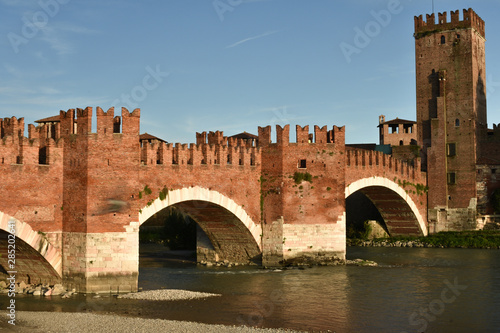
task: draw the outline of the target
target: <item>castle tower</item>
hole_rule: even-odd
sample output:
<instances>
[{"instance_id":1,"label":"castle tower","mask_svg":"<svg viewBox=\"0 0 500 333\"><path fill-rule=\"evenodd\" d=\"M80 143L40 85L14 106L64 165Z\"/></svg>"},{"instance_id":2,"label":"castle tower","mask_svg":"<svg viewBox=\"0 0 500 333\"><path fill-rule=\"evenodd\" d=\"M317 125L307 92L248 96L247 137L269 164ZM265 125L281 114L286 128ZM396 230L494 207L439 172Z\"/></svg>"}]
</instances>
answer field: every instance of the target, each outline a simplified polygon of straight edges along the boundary
<instances>
[{"instance_id":1,"label":"castle tower","mask_svg":"<svg viewBox=\"0 0 500 333\"><path fill-rule=\"evenodd\" d=\"M436 230L461 229L474 227L465 223L458 225L459 217L454 221L447 218L445 223L438 216L450 216L451 209L457 214L475 212L474 202L476 197L476 162L481 153L479 144L487 134L486 112L485 31L484 21L471 9L464 10L462 20L459 16L459 11L451 12L450 22L446 12L438 14L438 22L436 23L434 14L427 15L425 22L421 16L415 17L415 35L417 104L418 143L422 149L422 168L428 172L429 194L428 201L430 222L435 222Z\"/></svg>"}]
</instances>

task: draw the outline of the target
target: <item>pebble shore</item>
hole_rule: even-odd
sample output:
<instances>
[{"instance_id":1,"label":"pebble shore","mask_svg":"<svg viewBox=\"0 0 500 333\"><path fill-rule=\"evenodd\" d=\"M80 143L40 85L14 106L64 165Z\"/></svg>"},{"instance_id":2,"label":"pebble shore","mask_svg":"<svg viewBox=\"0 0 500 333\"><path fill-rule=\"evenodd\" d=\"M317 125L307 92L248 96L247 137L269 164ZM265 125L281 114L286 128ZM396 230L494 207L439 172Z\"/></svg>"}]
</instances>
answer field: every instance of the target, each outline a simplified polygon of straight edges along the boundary
<instances>
[{"instance_id":1,"label":"pebble shore","mask_svg":"<svg viewBox=\"0 0 500 333\"><path fill-rule=\"evenodd\" d=\"M241 326L235 326L213 325L191 322L174 321L170 320L136 318L113 315L108 315L84 313L50 312L33 312L21 311L16 313L16 331L55 333L59 333L68 332L73 333L77 332L90 333L101 332L105 333L110 332L204 332L222 333L237 332L249 333L254 332L259 333L298 332L294 331L281 329L263 329ZM0 315L6 316L5 312Z\"/></svg>"},{"instance_id":2,"label":"pebble shore","mask_svg":"<svg viewBox=\"0 0 500 333\"><path fill-rule=\"evenodd\" d=\"M200 292L196 292L184 290L166 289L157 290L143 291L135 293L131 293L120 295L119 294L118 298L147 300L187 300L203 298L218 296L222 296L219 294L208 293Z\"/></svg>"}]
</instances>

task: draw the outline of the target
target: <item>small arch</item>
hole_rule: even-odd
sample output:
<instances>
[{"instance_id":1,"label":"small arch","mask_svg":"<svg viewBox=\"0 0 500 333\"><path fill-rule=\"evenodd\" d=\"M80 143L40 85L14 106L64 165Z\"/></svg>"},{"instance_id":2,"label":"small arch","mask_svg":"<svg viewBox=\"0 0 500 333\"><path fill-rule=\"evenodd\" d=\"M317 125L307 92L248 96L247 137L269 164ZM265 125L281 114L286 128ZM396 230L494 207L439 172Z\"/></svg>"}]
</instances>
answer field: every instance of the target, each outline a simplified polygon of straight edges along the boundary
<instances>
[{"instance_id":1,"label":"small arch","mask_svg":"<svg viewBox=\"0 0 500 333\"><path fill-rule=\"evenodd\" d=\"M167 197L162 201L159 197L149 206L142 208L139 214L139 223L142 224L152 216L163 209L169 206L190 201L205 202L219 206L233 214L248 230L255 241L257 246L261 249L261 239L262 229L260 225L255 223L242 207L237 204L231 199L219 192L196 186L197 187L192 187L169 191Z\"/></svg>"},{"instance_id":2,"label":"small arch","mask_svg":"<svg viewBox=\"0 0 500 333\"><path fill-rule=\"evenodd\" d=\"M444 35L442 35L441 38L441 43L442 45L446 43L446 39Z\"/></svg>"},{"instance_id":3,"label":"small arch","mask_svg":"<svg viewBox=\"0 0 500 333\"><path fill-rule=\"evenodd\" d=\"M455 127L460 127L460 121L457 117L457 119L455 119Z\"/></svg>"},{"instance_id":4,"label":"small arch","mask_svg":"<svg viewBox=\"0 0 500 333\"><path fill-rule=\"evenodd\" d=\"M9 233L9 221L14 221L15 225L16 237L28 245L35 251L39 253L53 270L59 280L62 276L62 257L60 251L55 248L43 235L33 230L29 224L20 221L11 216L0 211L0 230Z\"/></svg>"},{"instance_id":5,"label":"small arch","mask_svg":"<svg viewBox=\"0 0 500 333\"><path fill-rule=\"evenodd\" d=\"M345 198L358 191L366 188L375 187L381 187L390 190L399 196L403 200L404 200L415 217L418 228L423 235L427 236L428 233L426 225L423 217L415 203L410 196L405 190L396 183L386 178L382 177L371 177L357 180L346 186L345 191Z\"/></svg>"}]
</instances>

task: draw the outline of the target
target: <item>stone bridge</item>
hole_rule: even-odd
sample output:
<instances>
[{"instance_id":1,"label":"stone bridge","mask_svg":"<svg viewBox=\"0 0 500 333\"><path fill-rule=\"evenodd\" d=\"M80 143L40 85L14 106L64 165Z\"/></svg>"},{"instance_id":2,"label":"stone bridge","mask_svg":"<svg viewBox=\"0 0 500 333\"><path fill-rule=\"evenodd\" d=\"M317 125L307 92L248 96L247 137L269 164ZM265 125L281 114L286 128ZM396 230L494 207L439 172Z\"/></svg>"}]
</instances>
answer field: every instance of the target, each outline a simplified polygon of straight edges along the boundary
<instances>
[{"instance_id":1,"label":"stone bridge","mask_svg":"<svg viewBox=\"0 0 500 333\"><path fill-rule=\"evenodd\" d=\"M139 134L140 110L129 111L123 108L121 116L115 116L113 107L106 112L97 107L95 117L90 108L62 111L57 119L39 126L28 125L28 137L24 137L24 120L13 117L1 120L0 167L0 264L4 271L9 271L7 252L7 235L13 223L16 231L16 261L17 279L32 283L61 281L67 286L84 292L137 290L139 241L138 232L141 224L168 207L176 207L190 215L199 225L197 253L199 259L229 261L241 263L260 262L264 265L279 265L291 262L328 262L345 259L346 197L361 190L378 208L391 234L426 234L426 177L419 170L380 153L346 149L344 127L315 127L311 134L308 127L296 126L296 142L289 141L289 126L276 126L276 142L271 142L271 126L258 128L258 140L245 140L224 137L222 132L197 133L196 144L168 144L159 140L141 140ZM96 134L91 131L93 118L97 123Z\"/></svg>"}]
</instances>

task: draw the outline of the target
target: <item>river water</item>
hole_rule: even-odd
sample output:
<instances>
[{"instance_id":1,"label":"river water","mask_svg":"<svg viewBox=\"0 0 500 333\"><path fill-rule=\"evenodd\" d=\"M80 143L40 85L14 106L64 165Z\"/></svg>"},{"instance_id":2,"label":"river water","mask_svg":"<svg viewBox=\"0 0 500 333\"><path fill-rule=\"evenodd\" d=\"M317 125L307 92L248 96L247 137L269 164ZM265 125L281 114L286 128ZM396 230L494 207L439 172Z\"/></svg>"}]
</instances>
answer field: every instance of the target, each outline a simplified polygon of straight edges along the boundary
<instances>
[{"instance_id":1,"label":"river water","mask_svg":"<svg viewBox=\"0 0 500 333\"><path fill-rule=\"evenodd\" d=\"M120 299L107 295L96 298L82 295L69 299L22 296L17 299L17 310L114 312L124 315L236 325L245 325L275 328L279 327L308 331L356 332L500 332L500 250L417 248L378 248L348 247L348 259L359 258L373 260L379 263L378 267L339 266L331 267L317 267L304 269L266 270L256 267L218 268L205 268L182 262L141 254L139 285L145 290L167 288L219 293L223 296L200 300L161 302ZM3 305L7 299L2 295L0 301Z\"/></svg>"}]
</instances>

